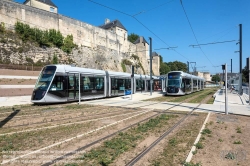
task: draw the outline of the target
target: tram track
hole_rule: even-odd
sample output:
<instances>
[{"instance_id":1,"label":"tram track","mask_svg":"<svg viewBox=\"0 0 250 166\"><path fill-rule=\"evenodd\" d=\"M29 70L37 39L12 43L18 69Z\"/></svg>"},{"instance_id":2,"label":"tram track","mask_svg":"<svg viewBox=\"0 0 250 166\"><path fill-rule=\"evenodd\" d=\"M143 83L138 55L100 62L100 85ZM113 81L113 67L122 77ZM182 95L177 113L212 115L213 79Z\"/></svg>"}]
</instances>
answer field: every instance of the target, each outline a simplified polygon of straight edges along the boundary
<instances>
[{"instance_id":1,"label":"tram track","mask_svg":"<svg viewBox=\"0 0 250 166\"><path fill-rule=\"evenodd\" d=\"M173 108L182 104L183 103L179 103L179 104L172 106L169 108L161 112L156 112L156 114L149 117L133 124L126 127L115 132L103 137L88 144L76 149L76 150L70 152L65 154L65 155L60 156L55 159L48 162L42 165L43 166L48 166L56 163L57 162L62 160L79 152L80 151L82 151L101 142L102 141L106 140L119 133L127 130L139 124L147 121L153 118L158 116L164 112L165 111L167 111Z\"/></svg>"},{"instance_id":2,"label":"tram track","mask_svg":"<svg viewBox=\"0 0 250 166\"><path fill-rule=\"evenodd\" d=\"M119 110L117 111L113 111L111 112L98 114L86 116L84 118L83 116L79 117L80 116L74 117L70 117L61 119L53 119L53 115L54 116L57 116L57 114L53 114L52 116L45 115L46 119L46 121L35 122L33 123L29 122L25 124L23 123L25 122L20 122L23 124L9 126L1 128L3 129L7 129L27 126L32 127L33 125L52 124L56 122L61 122L69 120L72 121L79 119L81 120L75 121L77 122L88 119L92 117L95 117L93 118L100 116L109 115L110 113L111 117L114 113L121 113L121 111ZM96 107L90 107L86 109L97 109L104 106ZM142 102L137 102L135 103L129 103L130 105L134 105L140 103L144 103ZM139 108L144 106L137 106L129 109L134 109ZM17 119L10 117L9 119L8 117L4 119L8 119L15 120ZM64 116L70 116L70 114L64 114ZM47 119L52 119L54 120L51 121L47 121ZM36 118L32 116L30 117L28 116L27 118ZM158 104L159 102L151 104L151 105ZM117 108L125 108L121 106ZM39 116L39 118L43 118L43 116ZM75 113L78 110L74 110ZM82 117L84 119L81 119ZM25 120L23 119L22 119L23 121ZM29 119L24 119L27 120ZM147 106L146 104L145 106ZM1 121L0 123L1 125ZM60 125L59 123L58 125Z\"/></svg>"},{"instance_id":3,"label":"tram track","mask_svg":"<svg viewBox=\"0 0 250 166\"><path fill-rule=\"evenodd\" d=\"M156 112L156 114L149 117L140 121L140 122L135 123L117 131L117 132L112 133L104 137L94 141L73 151L62 156L60 156L55 159L50 161L50 162L44 164L50 165L65 158L74 154L78 151L81 150L83 150L96 144L113 136L118 133L126 130L140 123L144 122L161 114L165 111L167 111L177 106L179 106L183 103L179 103L177 104L172 106L167 109L166 109L162 112ZM42 149L34 151L29 154L23 155L17 158L22 158L24 156L30 155L30 154L34 154L40 151L45 149L43 148ZM141 106L141 105L134 108L147 106L149 105L152 105L157 104L162 102L156 102L158 103L153 103ZM55 145L51 146L53 145L47 147L50 148L54 146ZM135 103L133 104L137 104L139 103ZM64 142L68 142L68 140ZM132 117L135 115L131 116ZM127 119L129 118L124 118ZM72 124L74 124L73 122ZM115 122L114 124L116 124ZM106 124L105 126L107 126ZM102 126L101 128L103 128ZM98 128L97 130L99 130Z\"/></svg>"},{"instance_id":4,"label":"tram track","mask_svg":"<svg viewBox=\"0 0 250 166\"><path fill-rule=\"evenodd\" d=\"M15 131L8 132L1 134L0 135L0 136L7 135L15 134L19 133L35 131L41 130L54 128L62 126L67 126L76 124L80 124L89 122L103 119L107 119L115 117L122 116L129 114L134 114L132 113L140 112L138 111L134 112L135 108L136 109L141 107L139 106L131 108L121 107L118 108L132 109L132 110L128 112L127 110L123 111L119 110L106 113L103 113L81 117L69 118L63 119L53 120L53 122L40 122L25 124L15 125L1 128L3 129L2 132L5 130L12 129L18 129L19 127L32 127L35 125L39 124L43 124L50 125L50 126L41 127L37 126L34 127L36 128L28 128L23 130ZM73 121L75 122L64 123L52 125L56 122L68 121L67 120ZM99 107L90 107L95 109L97 108L101 108ZM81 120L75 121L73 120L79 119ZM110 116L105 116L105 115L109 115ZM46 117L49 118L53 118L51 117ZM133 104L137 104L139 103L135 103ZM157 104L159 103L155 103L153 104ZM81 119L82 117L84 119ZM74 111L76 111L75 109ZM32 116L31 118L33 118ZM102 118L99 118L100 117Z\"/></svg>"},{"instance_id":5,"label":"tram track","mask_svg":"<svg viewBox=\"0 0 250 166\"><path fill-rule=\"evenodd\" d=\"M132 166L137 162L144 156L153 148L161 141L167 136L175 129L187 118L202 104L200 103L187 114L176 123L170 128L159 137L151 144L144 150L131 160L125 165L127 166Z\"/></svg>"}]
</instances>

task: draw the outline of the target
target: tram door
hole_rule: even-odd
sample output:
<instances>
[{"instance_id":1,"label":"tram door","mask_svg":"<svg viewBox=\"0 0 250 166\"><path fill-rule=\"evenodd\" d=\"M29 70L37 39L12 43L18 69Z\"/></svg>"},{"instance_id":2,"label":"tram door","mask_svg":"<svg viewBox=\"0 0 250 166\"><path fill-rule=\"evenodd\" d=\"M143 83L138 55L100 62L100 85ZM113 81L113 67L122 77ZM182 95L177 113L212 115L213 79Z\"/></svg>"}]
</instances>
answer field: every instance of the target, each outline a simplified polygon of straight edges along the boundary
<instances>
[{"instance_id":1,"label":"tram door","mask_svg":"<svg viewBox=\"0 0 250 166\"><path fill-rule=\"evenodd\" d=\"M70 74L72 73L68 74L68 100L74 100L79 98L79 74Z\"/></svg>"}]
</instances>

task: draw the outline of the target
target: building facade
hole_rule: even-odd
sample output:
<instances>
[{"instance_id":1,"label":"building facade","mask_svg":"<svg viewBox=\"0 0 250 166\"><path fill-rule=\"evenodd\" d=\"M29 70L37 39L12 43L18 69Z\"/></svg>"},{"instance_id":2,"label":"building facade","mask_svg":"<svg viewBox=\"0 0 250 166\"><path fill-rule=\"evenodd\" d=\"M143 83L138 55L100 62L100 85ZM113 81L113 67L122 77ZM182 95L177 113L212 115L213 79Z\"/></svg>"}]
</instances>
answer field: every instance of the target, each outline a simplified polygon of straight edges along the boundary
<instances>
[{"instance_id":1,"label":"building facade","mask_svg":"<svg viewBox=\"0 0 250 166\"><path fill-rule=\"evenodd\" d=\"M102 55L109 55L112 53L113 56L119 57L117 61L120 63L122 59L130 56L133 54L137 54L141 59L141 63L145 70L144 74L148 74L149 69L149 65L148 61L149 57L149 46L147 42L130 43L127 39L127 31L126 29L119 20L110 21L107 18L104 25L99 27L74 19L58 14L56 5L54 5L52 1L48 0L27 0L23 3L27 5L25 5L14 2L4 0L0 0L0 15L1 19L0 22L4 23L6 28L14 30L14 26L17 21L27 24L34 28L38 28L42 30L54 29L60 31L64 37L65 36L73 34L74 42L80 47L84 47L88 49L88 53L84 52L78 56L87 57L87 56L91 57L96 56L96 50L103 48L102 50L107 51ZM154 71L158 69L160 65L156 59L153 63L153 71L155 75L158 75L159 71ZM50 12L50 7L55 7L54 12ZM118 70L121 70L120 66Z\"/></svg>"}]
</instances>

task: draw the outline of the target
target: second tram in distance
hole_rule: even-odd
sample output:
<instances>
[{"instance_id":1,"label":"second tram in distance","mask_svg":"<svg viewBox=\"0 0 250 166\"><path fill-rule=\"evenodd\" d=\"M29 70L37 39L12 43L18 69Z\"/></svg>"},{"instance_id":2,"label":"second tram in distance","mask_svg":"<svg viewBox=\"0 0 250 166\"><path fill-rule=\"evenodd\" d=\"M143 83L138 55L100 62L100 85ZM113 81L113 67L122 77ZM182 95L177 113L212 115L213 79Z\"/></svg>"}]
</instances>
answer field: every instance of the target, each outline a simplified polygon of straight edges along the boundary
<instances>
[{"instance_id":1,"label":"second tram in distance","mask_svg":"<svg viewBox=\"0 0 250 166\"><path fill-rule=\"evenodd\" d=\"M170 95L182 95L189 94L193 92L199 91L204 89L204 82L205 82L204 78L196 76L180 71L172 71L167 74L164 82L165 84L165 91L164 89L165 94Z\"/></svg>"}]
</instances>

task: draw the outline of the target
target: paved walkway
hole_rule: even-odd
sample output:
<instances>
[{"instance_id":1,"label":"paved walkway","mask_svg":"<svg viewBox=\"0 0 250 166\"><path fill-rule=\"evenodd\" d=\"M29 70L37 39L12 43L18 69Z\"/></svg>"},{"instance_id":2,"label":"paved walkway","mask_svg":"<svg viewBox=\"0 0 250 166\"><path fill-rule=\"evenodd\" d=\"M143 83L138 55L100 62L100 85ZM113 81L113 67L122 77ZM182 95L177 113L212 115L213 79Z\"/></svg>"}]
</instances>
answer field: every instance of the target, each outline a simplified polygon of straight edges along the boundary
<instances>
[{"instance_id":1,"label":"paved walkway","mask_svg":"<svg viewBox=\"0 0 250 166\"><path fill-rule=\"evenodd\" d=\"M94 100L85 101L81 101L81 104L85 104L104 105L109 106L130 107L153 108L156 109L166 109L178 104L180 103L165 102L141 101L143 100L162 96L162 94L158 92L153 92L151 97L149 92L145 93L141 93L133 94L131 99L131 95L113 98L109 98ZM233 114L237 114L246 115L250 116L250 107L247 100L243 96L239 96L236 92L232 93L228 93L228 112ZM225 113L225 95L224 91L219 90L219 91L215 93L215 99L214 104L203 104L198 107L197 111L213 112L220 113ZM21 96L17 97L0 97L0 106L9 106L25 104L31 104L30 100L31 96ZM182 104L173 108L172 110L189 111L199 104L187 103L182 103Z\"/></svg>"}]
</instances>

